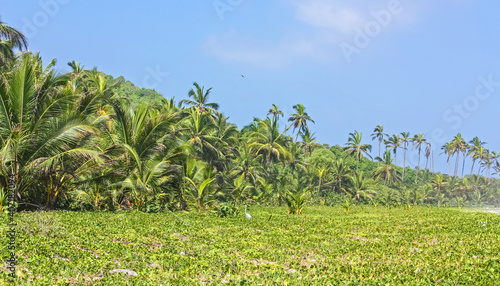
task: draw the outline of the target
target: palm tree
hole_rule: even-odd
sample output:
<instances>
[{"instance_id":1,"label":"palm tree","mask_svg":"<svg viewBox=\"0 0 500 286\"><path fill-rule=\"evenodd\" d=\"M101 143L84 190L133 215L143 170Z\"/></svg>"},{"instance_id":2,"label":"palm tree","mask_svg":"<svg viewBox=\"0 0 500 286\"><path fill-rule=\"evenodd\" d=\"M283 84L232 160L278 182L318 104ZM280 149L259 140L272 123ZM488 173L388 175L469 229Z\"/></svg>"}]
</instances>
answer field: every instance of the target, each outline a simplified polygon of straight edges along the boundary
<instances>
[{"instance_id":1,"label":"palm tree","mask_svg":"<svg viewBox=\"0 0 500 286\"><path fill-rule=\"evenodd\" d=\"M333 170L333 175L338 184L338 190L341 191L342 189L342 182L350 173L350 169L344 164L343 159L339 159L335 162Z\"/></svg>"},{"instance_id":2,"label":"palm tree","mask_svg":"<svg viewBox=\"0 0 500 286\"><path fill-rule=\"evenodd\" d=\"M157 109L152 109L144 103L138 106L135 110L125 102L117 100L111 103L115 112L113 128L112 145L107 148L106 153L117 154L117 164L122 167L124 179L119 185L130 191L132 197L139 209L143 205L147 196L163 193L162 188L169 183L169 178L179 176L180 166L173 163L177 158L184 157L184 154L190 151L190 146L180 145L175 139L170 137L170 132L177 119L176 114L160 113Z\"/></svg>"},{"instance_id":3,"label":"palm tree","mask_svg":"<svg viewBox=\"0 0 500 286\"><path fill-rule=\"evenodd\" d=\"M428 172L428 166L429 158L433 153L431 146L432 145L428 142L426 142L425 155L426 161L425 165L426 173L425 172L424 177ZM432 161L431 163L431 168L432 166Z\"/></svg>"},{"instance_id":4,"label":"palm tree","mask_svg":"<svg viewBox=\"0 0 500 286\"><path fill-rule=\"evenodd\" d=\"M19 55L12 65L10 72L5 75L6 82L0 86L0 165L4 166L1 171L3 176L12 178L19 196L25 195L28 200L38 200L44 195L39 189L46 190L46 207L53 207L57 202L58 198L71 190L72 174L76 173L81 166L90 161L99 162L99 151L92 148L92 142L84 141L96 134L97 130L83 119L73 113L67 112L66 108L71 102L72 96L62 91L64 82L62 78L54 75L54 71L49 68L41 68L42 64L39 57L30 53Z\"/></svg>"},{"instance_id":5,"label":"palm tree","mask_svg":"<svg viewBox=\"0 0 500 286\"><path fill-rule=\"evenodd\" d=\"M383 158L378 157L374 158L382 164L375 170L374 175L376 179L377 180L381 178L385 179L384 180L384 185L388 184L387 183L391 184L397 181L400 181L401 179L397 170L393 164L392 163L394 159L392 157L391 159L391 154L390 150L387 150L384 154Z\"/></svg>"},{"instance_id":6,"label":"palm tree","mask_svg":"<svg viewBox=\"0 0 500 286\"><path fill-rule=\"evenodd\" d=\"M283 113L276 104L272 104L273 108L269 109L268 114L272 114L273 118L273 120L278 120L279 118L279 116L284 116Z\"/></svg>"},{"instance_id":7,"label":"palm tree","mask_svg":"<svg viewBox=\"0 0 500 286\"><path fill-rule=\"evenodd\" d=\"M490 173L491 168L494 164L494 161L491 153L490 150L487 149L485 154L483 157L482 162L482 166L484 166L487 171L486 177L489 178L491 177L491 171Z\"/></svg>"},{"instance_id":8,"label":"palm tree","mask_svg":"<svg viewBox=\"0 0 500 286\"><path fill-rule=\"evenodd\" d=\"M184 103L194 107L196 109L201 113L204 113L208 111L212 113L217 113L219 106L217 103L210 103L208 102L210 91L211 93L212 87L204 91L204 86L200 87L198 83L194 82L195 89L191 89L188 94L188 97L193 99L187 99L181 100L181 103Z\"/></svg>"},{"instance_id":9,"label":"palm tree","mask_svg":"<svg viewBox=\"0 0 500 286\"><path fill-rule=\"evenodd\" d=\"M452 154L453 147L451 143L452 142L448 142L441 146L441 150L443 150L443 153L441 154L447 154L448 172L449 176L451 174L450 165L450 158Z\"/></svg>"},{"instance_id":10,"label":"palm tree","mask_svg":"<svg viewBox=\"0 0 500 286\"><path fill-rule=\"evenodd\" d=\"M377 125L374 129L373 133L371 134L372 138L372 141L376 139L378 140L379 144L379 152L378 157L382 156L381 155L381 145L384 139L384 138L388 136L388 134L384 133L383 130L383 126L379 125ZM379 166L379 162L377 163L378 165L376 166Z\"/></svg>"},{"instance_id":11,"label":"palm tree","mask_svg":"<svg viewBox=\"0 0 500 286\"><path fill-rule=\"evenodd\" d=\"M262 154L264 157L268 166L272 168L273 161L290 157L290 152L286 148L287 139L279 132L277 122L271 122L271 119L259 120L257 118L257 129L249 134L248 133L248 138L249 148L253 150L254 154Z\"/></svg>"},{"instance_id":12,"label":"palm tree","mask_svg":"<svg viewBox=\"0 0 500 286\"><path fill-rule=\"evenodd\" d=\"M467 142L462 138L460 133L458 133L451 142L452 154L456 154L456 158L455 171L454 175L456 178L458 171L458 165L459 161L460 153L464 153L465 154L467 150Z\"/></svg>"},{"instance_id":13,"label":"palm tree","mask_svg":"<svg viewBox=\"0 0 500 286\"><path fill-rule=\"evenodd\" d=\"M20 50L27 49L28 46L26 37L18 30L14 28L9 26L4 22L3 23L0 19L0 40L5 41L7 41L6 40L11 42L13 47L18 49Z\"/></svg>"},{"instance_id":14,"label":"palm tree","mask_svg":"<svg viewBox=\"0 0 500 286\"><path fill-rule=\"evenodd\" d=\"M290 115L288 121L293 123L290 125L295 127L293 128L294 133L296 128L298 131L295 141L297 141L300 132L305 132L305 130L309 130L307 123L307 121L314 123L314 120L305 112L305 108L302 104L298 104L293 106L293 109L297 110L296 111L296 113Z\"/></svg>"},{"instance_id":15,"label":"palm tree","mask_svg":"<svg viewBox=\"0 0 500 286\"><path fill-rule=\"evenodd\" d=\"M439 198L441 193L441 189L449 183L445 182L442 174L436 174L432 182L433 187L437 189L436 198ZM438 208L440 205L441 200L438 200Z\"/></svg>"},{"instance_id":16,"label":"palm tree","mask_svg":"<svg viewBox=\"0 0 500 286\"><path fill-rule=\"evenodd\" d=\"M392 149L395 156L394 159L395 164L397 165L397 151L400 147L402 143L402 141L400 137L396 134L394 134L388 139L383 142L386 144L387 148Z\"/></svg>"},{"instance_id":17,"label":"palm tree","mask_svg":"<svg viewBox=\"0 0 500 286\"><path fill-rule=\"evenodd\" d=\"M316 147L321 146L317 143L318 141L314 135L316 133L311 133L307 128L304 133L299 135L301 135L302 140L301 144L303 145L305 154L305 159L307 159L307 155L311 153L312 153L314 147Z\"/></svg>"},{"instance_id":18,"label":"palm tree","mask_svg":"<svg viewBox=\"0 0 500 286\"><path fill-rule=\"evenodd\" d=\"M346 193L357 199L359 202L362 198L366 201L373 198L376 193L372 188L373 186L373 180L365 178L364 179L363 172L358 172L348 176L350 183L349 187L346 189Z\"/></svg>"},{"instance_id":19,"label":"palm tree","mask_svg":"<svg viewBox=\"0 0 500 286\"><path fill-rule=\"evenodd\" d=\"M409 139L410 133L408 132L402 132L401 135L402 136L401 139L402 140L404 153L403 164L402 181L404 182L405 164L406 157L407 145L411 140L410 137Z\"/></svg>"},{"instance_id":20,"label":"palm tree","mask_svg":"<svg viewBox=\"0 0 500 286\"><path fill-rule=\"evenodd\" d=\"M235 158L231 163L231 169L229 173L229 176L233 177L242 175L243 173L245 179L251 182L256 187L257 182L261 175L264 171L261 164L259 164L260 157L263 155L254 156L251 150L246 142L241 142L238 150L238 154Z\"/></svg>"},{"instance_id":21,"label":"palm tree","mask_svg":"<svg viewBox=\"0 0 500 286\"><path fill-rule=\"evenodd\" d=\"M472 175L474 166L478 158L475 155L480 147L486 144L486 142L482 142L478 137L474 137L470 142L469 140L469 148L467 154L468 157L469 155L472 159L471 175Z\"/></svg>"},{"instance_id":22,"label":"palm tree","mask_svg":"<svg viewBox=\"0 0 500 286\"><path fill-rule=\"evenodd\" d=\"M418 162L417 166L416 177L415 182L417 182L420 163L420 156L421 152L422 144L426 143L425 134L420 133L415 135L414 136L411 140L411 141L413 144L412 149L417 148L418 148Z\"/></svg>"},{"instance_id":23,"label":"palm tree","mask_svg":"<svg viewBox=\"0 0 500 286\"><path fill-rule=\"evenodd\" d=\"M500 153L496 152L498 151L493 151L491 154L491 158L493 162L493 167L495 171L495 174L497 174L499 170L499 163Z\"/></svg>"},{"instance_id":24,"label":"palm tree","mask_svg":"<svg viewBox=\"0 0 500 286\"><path fill-rule=\"evenodd\" d=\"M184 119L183 124L183 128L181 131L182 137L186 138L187 142L196 148L197 154L199 157L212 164L222 155L218 147L222 140L215 135L215 127L214 122L212 119L212 114L208 112L202 112L197 109L194 109L189 112L189 116Z\"/></svg>"},{"instance_id":25,"label":"palm tree","mask_svg":"<svg viewBox=\"0 0 500 286\"><path fill-rule=\"evenodd\" d=\"M363 152L365 155L371 158L369 151L371 151L372 147L371 145L367 144L363 144L361 143L362 139L362 134L357 131L353 132L355 133L349 133L350 137L349 136L348 141L344 150L346 150L348 154L352 154L354 153L356 154L357 162L357 166L356 171L358 171L359 166L359 162Z\"/></svg>"}]
</instances>

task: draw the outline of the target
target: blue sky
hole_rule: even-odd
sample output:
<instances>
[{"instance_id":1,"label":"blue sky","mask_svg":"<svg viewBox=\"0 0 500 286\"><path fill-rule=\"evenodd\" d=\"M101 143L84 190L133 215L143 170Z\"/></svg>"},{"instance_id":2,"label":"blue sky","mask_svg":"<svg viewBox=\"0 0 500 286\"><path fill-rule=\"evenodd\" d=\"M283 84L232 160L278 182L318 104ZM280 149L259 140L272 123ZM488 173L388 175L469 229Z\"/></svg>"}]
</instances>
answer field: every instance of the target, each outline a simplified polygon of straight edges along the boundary
<instances>
[{"instance_id":1,"label":"blue sky","mask_svg":"<svg viewBox=\"0 0 500 286\"><path fill-rule=\"evenodd\" d=\"M272 104L277 104L288 117L294 104L302 103L316 122L311 128L322 143L343 145L353 130L361 131L365 142L373 144L373 155L378 154L378 146L369 136L376 125L383 125L387 133L425 133L434 146L436 169L447 172L446 158L438 147L460 132L467 141L476 136L488 143L487 148L500 151L500 137L496 110L500 102L500 31L497 14L500 9L500 2L472 0L415 1L407 0L354 0L350 1L328 0L276 0L140 1L49 0L29 1L0 0L0 15L3 21L21 30L28 36L31 51L40 51L44 60L58 59L57 68L62 72L70 71L66 63L75 59L87 68L95 67L116 77L121 75L139 86L154 88L166 97L185 98L194 81L206 87L213 87L212 100L220 104L222 112L241 128L255 116L263 118ZM414 151L408 160L412 166L417 164Z\"/></svg>"}]
</instances>

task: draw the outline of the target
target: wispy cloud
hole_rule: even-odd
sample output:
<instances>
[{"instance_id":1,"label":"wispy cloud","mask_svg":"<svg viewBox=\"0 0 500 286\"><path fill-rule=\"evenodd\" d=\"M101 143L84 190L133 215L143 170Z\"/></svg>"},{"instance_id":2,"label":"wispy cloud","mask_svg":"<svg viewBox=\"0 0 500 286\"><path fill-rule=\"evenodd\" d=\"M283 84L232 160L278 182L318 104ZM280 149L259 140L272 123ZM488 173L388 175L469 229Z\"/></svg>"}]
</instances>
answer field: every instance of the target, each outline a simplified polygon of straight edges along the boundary
<instances>
[{"instance_id":1,"label":"wispy cloud","mask_svg":"<svg viewBox=\"0 0 500 286\"><path fill-rule=\"evenodd\" d=\"M272 40L264 40L255 35L239 32L235 29L223 34L213 34L207 37L204 47L208 53L220 59L230 62L254 65L265 68L285 68L295 61L308 60L328 63L343 57L339 44L346 41L350 41L354 35L368 23L373 20L373 13L385 9L393 0L353 0L349 1L333 0L277 0L287 7L291 7L293 12L290 16L290 23L299 27L289 34L285 34ZM415 20L414 8L410 6L411 0L398 0L399 4L404 6L405 12L397 15L399 23Z\"/></svg>"},{"instance_id":2,"label":"wispy cloud","mask_svg":"<svg viewBox=\"0 0 500 286\"><path fill-rule=\"evenodd\" d=\"M350 7L345 7L345 4L335 3L339 1L310 0L312 1L298 1L293 4L296 9L296 19L300 20L309 25L320 28L332 29L345 34L352 32L354 28L362 25L365 21L360 12Z\"/></svg>"}]
</instances>

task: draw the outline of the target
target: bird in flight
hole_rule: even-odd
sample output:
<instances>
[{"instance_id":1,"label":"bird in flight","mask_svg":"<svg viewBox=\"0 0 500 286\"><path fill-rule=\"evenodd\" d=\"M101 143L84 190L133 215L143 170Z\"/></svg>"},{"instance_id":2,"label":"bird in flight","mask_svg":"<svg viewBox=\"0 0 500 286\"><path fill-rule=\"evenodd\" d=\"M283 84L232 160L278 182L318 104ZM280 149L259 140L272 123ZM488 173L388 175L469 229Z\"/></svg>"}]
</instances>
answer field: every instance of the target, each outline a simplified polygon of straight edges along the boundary
<instances>
[{"instance_id":1,"label":"bird in flight","mask_svg":"<svg viewBox=\"0 0 500 286\"><path fill-rule=\"evenodd\" d=\"M242 75L240 76L244 78L244 75L240 74Z\"/></svg>"}]
</instances>

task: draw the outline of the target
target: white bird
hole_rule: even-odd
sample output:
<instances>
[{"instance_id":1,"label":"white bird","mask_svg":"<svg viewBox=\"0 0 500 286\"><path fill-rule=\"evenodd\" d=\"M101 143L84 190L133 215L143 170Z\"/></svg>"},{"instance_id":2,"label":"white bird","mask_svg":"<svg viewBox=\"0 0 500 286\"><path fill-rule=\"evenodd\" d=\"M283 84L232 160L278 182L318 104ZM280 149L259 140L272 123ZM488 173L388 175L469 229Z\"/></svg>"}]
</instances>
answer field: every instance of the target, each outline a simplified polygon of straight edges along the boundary
<instances>
[{"instance_id":1,"label":"white bird","mask_svg":"<svg viewBox=\"0 0 500 286\"><path fill-rule=\"evenodd\" d=\"M251 215L247 213L247 205L245 205L245 214L247 219L252 219L252 216Z\"/></svg>"}]
</instances>

